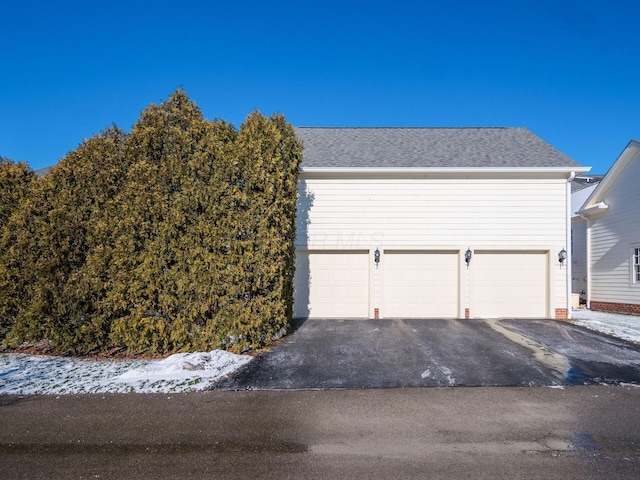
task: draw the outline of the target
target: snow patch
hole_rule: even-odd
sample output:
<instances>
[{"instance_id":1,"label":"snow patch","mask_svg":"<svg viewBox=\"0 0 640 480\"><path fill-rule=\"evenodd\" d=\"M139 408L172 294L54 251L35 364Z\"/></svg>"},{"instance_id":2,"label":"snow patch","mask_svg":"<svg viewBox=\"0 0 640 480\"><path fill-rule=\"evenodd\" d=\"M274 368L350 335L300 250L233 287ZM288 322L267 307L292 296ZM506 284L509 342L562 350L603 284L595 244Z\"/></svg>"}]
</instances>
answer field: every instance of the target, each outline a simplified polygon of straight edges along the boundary
<instances>
[{"instance_id":1,"label":"snow patch","mask_svg":"<svg viewBox=\"0 0 640 480\"><path fill-rule=\"evenodd\" d=\"M445 366L434 365L434 372L432 372L430 368L428 368L420 374L422 379L440 378L446 380L449 386L455 386L456 380L453 376L452 370Z\"/></svg>"},{"instance_id":2,"label":"snow patch","mask_svg":"<svg viewBox=\"0 0 640 480\"><path fill-rule=\"evenodd\" d=\"M440 366L439 369L445 376L450 386L454 386L456 382L455 378L452 376L453 372L447 367L443 366Z\"/></svg>"},{"instance_id":3,"label":"snow patch","mask_svg":"<svg viewBox=\"0 0 640 480\"><path fill-rule=\"evenodd\" d=\"M572 320L574 324L578 325L629 341L636 343L640 343L640 316L618 314L588 310L589 309L574 309L572 312Z\"/></svg>"},{"instance_id":4,"label":"snow patch","mask_svg":"<svg viewBox=\"0 0 640 480\"><path fill-rule=\"evenodd\" d=\"M174 354L162 360L92 360L63 357L16 354L0 354L0 394L57 394L104 393L165 393L204 390L216 380L231 373L252 360L251 356L234 354L220 350L208 352Z\"/></svg>"}]
</instances>

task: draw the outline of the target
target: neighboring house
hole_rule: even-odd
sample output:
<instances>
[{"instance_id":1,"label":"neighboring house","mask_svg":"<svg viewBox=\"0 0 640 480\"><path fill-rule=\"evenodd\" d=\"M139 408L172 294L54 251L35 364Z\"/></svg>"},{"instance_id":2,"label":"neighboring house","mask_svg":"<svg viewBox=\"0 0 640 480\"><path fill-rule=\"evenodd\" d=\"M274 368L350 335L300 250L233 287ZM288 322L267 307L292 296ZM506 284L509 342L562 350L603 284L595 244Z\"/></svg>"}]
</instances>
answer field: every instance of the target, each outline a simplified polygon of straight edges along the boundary
<instances>
[{"instance_id":1,"label":"neighboring house","mask_svg":"<svg viewBox=\"0 0 640 480\"><path fill-rule=\"evenodd\" d=\"M300 178L296 244L297 254L294 317L339 318L474 318L525 317L566 318L570 315L571 269L570 246L571 180L587 170L524 128L296 128L296 134L305 143ZM561 263L558 256L563 250L568 258Z\"/></svg>"},{"instance_id":2,"label":"neighboring house","mask_svg":"<svg viewBox=\"0 0 640 480\"><path fill-rule=\"evenodd\" d=\"M585 245L587 272L586 302L588 307L595 310L640 314L640 190L637 180L640 176L640 141L631 141L586 201L579 212L586 220L585 237Z\"/></svg>"},{"instance_id":3,"label":"neighboring house","mask_svg":"<svg viewBox=\"0 0 640 480\"><path fill-rule=\"evenodd\" d=\"M578 212L603 178L603 175L583 175L575 178L572 183L571 212L571 235L572 279L572 293L579 295L579 303L586 303L587 277L586 248L586 234L587 222Z\"/></svg>"},{"instance_id":4,"label":"neighboring house","mask_svg":"<svg viewBox=\"0 0 640 480\"><path fill-rule=\"evenodd\" d=\"M51 166L47 167L35 170L34 172L37 177L41 177L47 175L53 167Z\"/></svg>"}]
</instances>

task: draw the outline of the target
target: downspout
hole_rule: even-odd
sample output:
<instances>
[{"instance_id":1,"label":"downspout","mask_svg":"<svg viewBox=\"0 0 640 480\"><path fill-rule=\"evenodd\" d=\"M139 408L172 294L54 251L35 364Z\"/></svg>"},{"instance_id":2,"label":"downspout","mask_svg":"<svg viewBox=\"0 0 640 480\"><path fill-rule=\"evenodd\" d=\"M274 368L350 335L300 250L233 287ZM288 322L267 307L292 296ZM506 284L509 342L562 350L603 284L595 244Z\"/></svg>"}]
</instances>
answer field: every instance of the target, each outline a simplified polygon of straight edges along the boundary
<instances>
[{"instance_id":1,"label":"downspout","mask_svg":"<svg viewBox=\"0 0 640 480\"><path fill-rule=\"evenodd\" d=\"M567 181L566 188L566 238L567 244L565 248L567 252L566 271L566 303L567 319L571 319L572 305L572 248L571 213L571 183L577 174L573 170L569 176Z\"/></svg>"}]
</instances>

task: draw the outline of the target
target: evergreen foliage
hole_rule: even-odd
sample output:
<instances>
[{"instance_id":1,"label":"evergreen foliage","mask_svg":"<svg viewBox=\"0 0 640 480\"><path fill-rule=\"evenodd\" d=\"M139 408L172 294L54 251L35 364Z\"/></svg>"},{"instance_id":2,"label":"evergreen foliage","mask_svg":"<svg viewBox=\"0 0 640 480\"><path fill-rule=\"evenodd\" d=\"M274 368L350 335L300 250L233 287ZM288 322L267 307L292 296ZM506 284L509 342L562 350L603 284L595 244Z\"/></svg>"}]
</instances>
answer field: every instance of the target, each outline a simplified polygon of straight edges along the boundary
<instances>
[{"instance_id":1,"label":"evergreen foliage","mask_svg":"<svg viewBox=\"0 0 640 480\"><path fill-rule=\"evenodd\" d=\"M8 270L8 266L1 259L7 255L9 248L8 239L10 231L8 225L10 218L23 204L29 196L29 191L35 179L34 174L25 163L16 163L7 158L0 157L0 298L6 297L12 290L11 277L15 272ZM4 302L0 299L0 338L4 336L14 321L17 308L14 301L10 302Z\"/></svg>"},{"instance_id":2,"label":"evergreen foliage","mask_svg":"<svg viewBox=\"0 0 640 480\"><path fill-rule=\"evenodd\" d=\"M34 174L24 162L16 163L8 158L0 156L0 230L5 226L11 215L20 205L27 196L30 185L35 178Z\"/></svg>"},{"instance_id":3,"label":"evergreen foliage","mask_svg":"<svg viewBox=\"0 0 640 480\"><path fill-rule=\"evenodd\" d=\"M0 283L0 315L0 320L11 328L4 341L10 346L46 339L59 350L83 353L123 347L132 352L151 354L225 347L238 351L267 345L290 321L293 298L295 215L298 168L302 150L291 126L279 115L268 118L254 111L239 130L222 121L207 121L185 92L179 89L160 105L149 105L128 134L114 127L94 137L66 156L47 176L34 181L28 197L13 213L0 239Z\"/></svg>"}]
</instances>

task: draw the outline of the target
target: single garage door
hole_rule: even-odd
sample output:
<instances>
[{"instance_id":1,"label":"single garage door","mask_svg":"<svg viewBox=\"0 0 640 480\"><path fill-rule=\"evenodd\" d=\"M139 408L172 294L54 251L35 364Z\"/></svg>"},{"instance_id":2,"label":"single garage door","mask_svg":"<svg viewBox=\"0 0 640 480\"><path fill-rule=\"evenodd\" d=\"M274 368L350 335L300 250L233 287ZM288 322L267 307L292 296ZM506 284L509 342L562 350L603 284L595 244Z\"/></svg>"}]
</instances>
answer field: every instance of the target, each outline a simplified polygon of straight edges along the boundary
<instances>
[{"instance_id":1,"label":"single garage door","mask_svg":"<svg viewBox=\"0 0 640 480\"><path fill-rule=\"evenodd\" d=\"M471 300L470 316L478 318L534 318L547 317L547 252L530 252L476 251L471 260Z\"/></svg>"},{"instance_id":2,"label":"single garage door","mask_svg":"<svg viewBox=\"0 0 640 480\"><path fill-rule=\"evenodd\" d=\"M316 318L365 318L369 316L369 255L367 251L314 251L309 252L297 252L296 259L294 317L301 318L307 317Z\"/></svg>"},{"instance_id":3,"label":"single garage door","mask_svg":"<svg viewBox=\"0 0 640 480\"><path fill-rule=\"evenodd\" d=\"M387 318L447 318L458 317L459 289L459 261L457 252L413 251L386 251L379 268L383 268L383 281L382 286L383 306L382 315Z\"/></svg>"}]
</instances>

